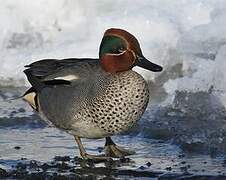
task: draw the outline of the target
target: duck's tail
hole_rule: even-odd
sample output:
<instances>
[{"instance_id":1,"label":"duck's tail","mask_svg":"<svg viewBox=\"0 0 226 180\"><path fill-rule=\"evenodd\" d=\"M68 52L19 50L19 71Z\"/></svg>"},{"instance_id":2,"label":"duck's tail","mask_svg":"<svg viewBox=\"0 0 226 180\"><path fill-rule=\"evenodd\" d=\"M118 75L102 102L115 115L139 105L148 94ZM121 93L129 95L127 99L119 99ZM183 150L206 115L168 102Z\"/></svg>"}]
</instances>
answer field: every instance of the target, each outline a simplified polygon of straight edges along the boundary
<instances>
[{"instance_id":1,"label":"duck's tail","mask_svg":"<svg viewBox=\"0 0 226 180\"><path fill-rule=\"evenodd\" d=\"M29 103L29 104L34 110L38 111L38 106L37 91L32 87L26 91L23 96L21 96L23 100L24 100Z\"/></svg>"},{"instance_id":2,"label":"duck's tail","mask_svg":"<svg viewBox=\"0 0 226 180\"><path fill-rule=\"evenodd\" d=\"M32 86L32 90L36 90L34 91L39 92L45 87L45 84L35 76L33 75L31 70L30 69L25 69L27 70L24 70L25 75L26 74L28 80ZM30 90L31 92L30 88L27 92Z\"/></svg>"}]
</instances>

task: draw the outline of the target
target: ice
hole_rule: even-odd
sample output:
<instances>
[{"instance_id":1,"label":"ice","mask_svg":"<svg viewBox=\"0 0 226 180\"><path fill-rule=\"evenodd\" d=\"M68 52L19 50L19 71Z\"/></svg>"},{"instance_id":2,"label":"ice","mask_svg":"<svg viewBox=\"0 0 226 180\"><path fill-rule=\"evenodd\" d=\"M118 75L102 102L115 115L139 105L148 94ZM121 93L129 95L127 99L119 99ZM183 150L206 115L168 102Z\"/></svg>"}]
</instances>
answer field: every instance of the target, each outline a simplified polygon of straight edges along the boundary
<instances>
[{"instance_id":1,"label":"ice","mask_svg":"<svg viewBox=\"0 0 226 180\"><path fill-rule=\"evenodd\" d=\"M25 84L25 77L22 72L24 64L26 64L41 58L90 57L97 57L98 53L98 48L103 32L110 27L117 27L126 29L135 35L140 40L143 51L146 56L153 61L161 64L165 67L175 64L169 56L172 49L175 49L178 39L187 31L201 24L209 23L211 14L215 6L211 4L211 1L207 3L203 1L157 1L153 0L149 1L145 0L141 2L136 0L132 3L128 0L124 1L118 0L102 1L93 1L87 0L81 1L77 0L71 1L66 0L52 1L48 1L40 0L36 2L32 2L25 0L16 2L9 0L2 3L0 9L0 21L1 19L0 32L1 33L0 42L1 53L0 82L1 85L9 85L20 86ZM148 79L154 79L156 75L151 74L140 70Z\"/></svg>"},{"instance_id":2,"label":"ice","mask_svg":"<svg viewBox=\"0 0 226 180\"><path fill-rule=\"evenodd\" d=\"M86 57L97 57L98 53L98 48L103 32L110 27L117 27L126 29L135 35L140 41L145 56L151 60L162 65L168 73L172 67L178 64L182 64L182 75L178 74L174 79L164 79L161 84L171 96L178 88L190 91L203 90L208 90L212 81L211 72L207 75L208 71L201 73L204 69L202 66L213 69L215 63L203 60L203 59L214 60L217 52L220 47L225 41L224 10L226 2L218 1L214 3L211 1L161 1L136 1L132 3L129 1L91 1L87 0L83 1L69 1L63 0L57 1L48 1L40 0L36 2L32 2L24 0L16 2L8 0L1 3L0 16L1 24L0 32L2 35L0 38L1 58L0 65L0 85L9 86L7 85L19 86L28 85L22 72L24 65L32 62L38 59L47 58ZM137 68L148 80L156 81L159 75ZM187 80L191 86L187 89Z\"/></svg>"},{"instance_id":3,"label":"ice","mask_svg":"<svg viewBox=\"0 0 226 180\"><path fill-rule=\"evenodd\" d=\"M225 59L226 55L226 45L225 45L220 48L216 57L216 68L215 75L214 86L216 90L215 93L219 98L226 108L226 85L225 87L226 81L226 63Z\"/></svg>"},{"instance_id":4,"label":"ice","mask_svg":"<svg viewBox=\"0 0 226 180\"><path fill-rule=\"evenodd\" d=\"M215 155L219 153L226 153L226 148L225 144L226 140L225 133L226 135L226 113L225 108L213 94L206 92L197 92L177 91L174 98L173 102L169 105L162 107L150 107L146 112L140 125L141 130L140 135L145 137L152 138L162 139L167 140L171 140L172 142L180 145L180 147L186 151L193 152L200 152L206 154L210 154Z\"/></svg>"},{"instance_id":5,"label":"ice","mask_svg":"<svg viewBox=\"0 0 226 180\"><path fill-rule=\"evenodd\" d=\"M149 81L151 97L150 105L141 122L148 129L143 131L142 135L155 138L170 139L188 149L195 144L201 149L205 148L226 151L224 144L225 125L226 89L226 53L226 0L192 0L188 1L176 0L136 0L132 2L128 0L95 0L70 0L46 1L42 0L36 1L23 0L19 1L6 0L1 2L0 13L0 86L11 86L16 87L29 86L23 73L24 65L43 58L91 57L98 57L98 49L103 33L107 28L114 27L126 29L138 38L145 56L152 61L163 66L165 71L158 73L154 73L138 68L134 69L139 72ZM9 103L2 100L4 106L7 110L2 107L0 112L1 118L10 117L11 112L16 110L11 108ZM17 110L22 106L19 102Z\"/></svg>"}]
</instances>

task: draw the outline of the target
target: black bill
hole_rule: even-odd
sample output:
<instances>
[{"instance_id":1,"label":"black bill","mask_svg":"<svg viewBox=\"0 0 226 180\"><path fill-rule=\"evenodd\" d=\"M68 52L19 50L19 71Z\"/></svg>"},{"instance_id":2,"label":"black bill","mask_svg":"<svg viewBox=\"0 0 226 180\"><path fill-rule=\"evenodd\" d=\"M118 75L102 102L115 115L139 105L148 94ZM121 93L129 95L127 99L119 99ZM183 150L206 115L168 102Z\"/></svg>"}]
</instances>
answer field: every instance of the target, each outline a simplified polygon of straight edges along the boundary
<instances>
[{"instance_id":1,"label":"black bill","mask_svg":"<svg viewBox=\"0 0 226 180\"><path fill-rule=\"evenodd\" d=\"M164 69L160 66L151 62L144 57L142 56L143 57L138 57L137 61L136 66L138 66L151 71L155 72L159 72L163 70Z\"/></svg>"}]
</instances>

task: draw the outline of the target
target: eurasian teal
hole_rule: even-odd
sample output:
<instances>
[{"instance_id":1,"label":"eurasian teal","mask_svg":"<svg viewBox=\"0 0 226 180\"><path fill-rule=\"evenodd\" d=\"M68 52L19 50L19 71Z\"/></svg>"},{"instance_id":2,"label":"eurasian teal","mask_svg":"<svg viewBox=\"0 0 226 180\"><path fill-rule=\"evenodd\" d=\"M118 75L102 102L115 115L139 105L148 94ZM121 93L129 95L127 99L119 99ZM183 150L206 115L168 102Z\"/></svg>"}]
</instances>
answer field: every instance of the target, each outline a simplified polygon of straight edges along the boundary
<instances>
[{"instance_id":1,"label":"eurasian teal","mask_svg":"<svg viewBox=\"0 0 226 180\"><path fill-rule=\"evenodd\" d=\"M116 145L112 140L110 136L124 132L130 129L140 118L146 109L149 99L149 94L148 85L140 74L131 69L135 66L139 66L148 70L156 72L161 71L162 67L147 60L143 55L137 39L131 34L124 30L111 28L106 31L100 45L99 54L99 59L79 59L75 58L58 60L54 59L46 59L38 61L26 66L27 68L24 72L32 86L23 96L24 100L28 102L32 107L45 121L50 122L55 126L73 135L79 147L81 156L90 159L105 159L109 157L122 157L133 154L135 152L124 149ZM105 156L97 156L87 154L81 142L80 138L103 138L106 137L105 152Z\"/></svg>"}]
</instances>

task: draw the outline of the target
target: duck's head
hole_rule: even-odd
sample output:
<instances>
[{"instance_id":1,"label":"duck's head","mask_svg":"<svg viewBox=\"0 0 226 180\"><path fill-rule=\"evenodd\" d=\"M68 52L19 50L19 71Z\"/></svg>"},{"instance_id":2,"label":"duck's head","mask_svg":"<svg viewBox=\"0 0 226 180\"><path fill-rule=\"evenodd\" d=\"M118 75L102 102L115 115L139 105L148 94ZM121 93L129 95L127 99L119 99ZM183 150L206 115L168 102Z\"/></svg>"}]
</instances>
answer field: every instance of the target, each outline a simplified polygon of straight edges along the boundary
<instances>
[{"instance_id":1,"label":"duck's head","mask_svg":"<svg viewBox=\"0 0 226 180\"><path fill-rule=\"evenodd\" d=\"M147 60L143 55L138 41L133 35L128 32L124 30L112 28L107 30L106 31L102 40L99 51L99 56L101 63L102 68L106 71L112 73L120 72L129 70L133 68L134 66L138 66L151 71L157 72L162 71L162 67Z\"/></svg>"}]
</instances>

